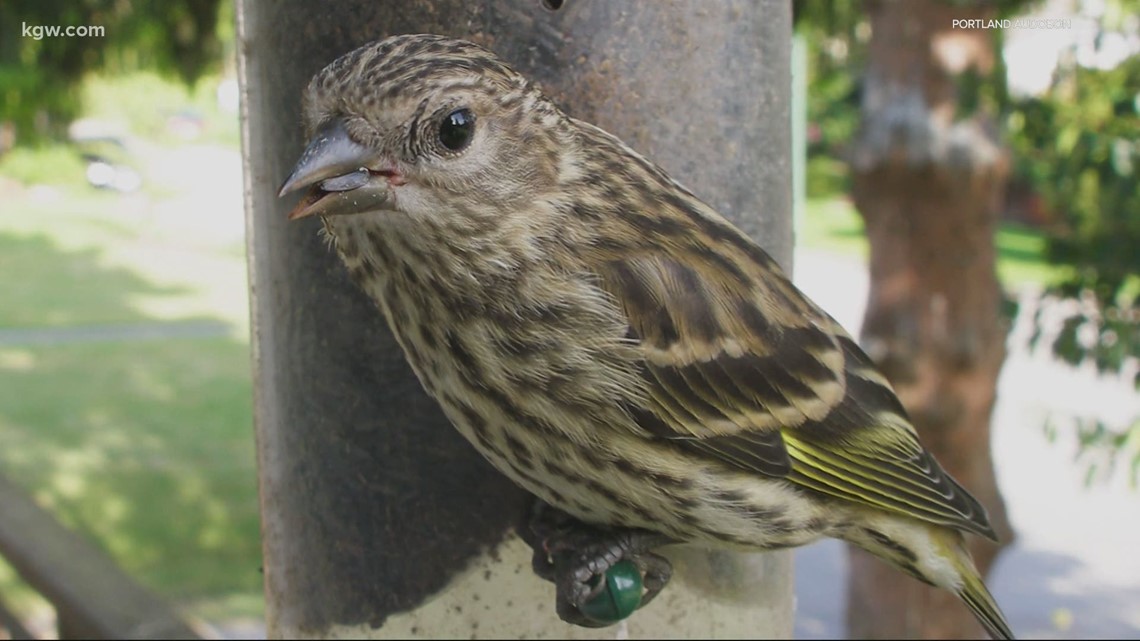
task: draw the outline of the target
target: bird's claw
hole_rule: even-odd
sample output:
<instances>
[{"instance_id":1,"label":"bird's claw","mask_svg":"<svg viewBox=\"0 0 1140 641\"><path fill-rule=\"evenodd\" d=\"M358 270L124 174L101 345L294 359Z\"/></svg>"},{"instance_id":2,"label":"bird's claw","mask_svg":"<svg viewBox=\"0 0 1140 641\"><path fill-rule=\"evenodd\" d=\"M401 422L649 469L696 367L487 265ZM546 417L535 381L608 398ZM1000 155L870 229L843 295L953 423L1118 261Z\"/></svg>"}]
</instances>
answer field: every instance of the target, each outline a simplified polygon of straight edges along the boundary
<instances>
[{"instance_id":1,"label":"bird's claw","mask_svg":"<svg viewBox=\"0 0 1140 641\"><path fill-rule=\"evenodd\" d=\"M643 607L659 594L671 577L672 567L667 559L649 551L673 541L660 534L638 529L603 529L588 525L539 501L522 536L534 550L532 566L537 575L556 584L556 609L563 622L594 628L609 625L621 619L601 620L583 614L585 606L608 589L606 573L623 561L630 561L635 566L644 589L635 608Z\"/></svg>"}]
</instances>

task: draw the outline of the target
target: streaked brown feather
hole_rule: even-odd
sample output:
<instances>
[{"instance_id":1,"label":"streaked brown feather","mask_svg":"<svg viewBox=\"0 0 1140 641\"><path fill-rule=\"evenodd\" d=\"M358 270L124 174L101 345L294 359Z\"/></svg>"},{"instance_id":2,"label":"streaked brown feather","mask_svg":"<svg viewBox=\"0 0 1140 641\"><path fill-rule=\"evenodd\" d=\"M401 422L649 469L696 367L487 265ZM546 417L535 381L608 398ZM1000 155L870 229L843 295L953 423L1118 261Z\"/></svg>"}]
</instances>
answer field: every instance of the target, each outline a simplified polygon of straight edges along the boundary
<instances>
[{"instance_id":1,"label":"streaked brown feather","mask_svg":"<svg viewBox=\"0 0 1140 641\"><path fill-rule=\"evenodd\" d=\"M786 480L807 490L994 537L983 507L957 484L922 447L898 399L871 362L837 323L800 294L783 275L753 262L746 252L732 258L755 278L743 281L718 273L718 263L662 248L608 261L596 269L603 288L616 299L629 320L630 337L639 341L646 359L640 372L649 392L647 404L635 417L644 429L700 456L744 470ZM794 297L797 315L793 326L767 312L773 299Z\"/></svg>"}]
</instances>

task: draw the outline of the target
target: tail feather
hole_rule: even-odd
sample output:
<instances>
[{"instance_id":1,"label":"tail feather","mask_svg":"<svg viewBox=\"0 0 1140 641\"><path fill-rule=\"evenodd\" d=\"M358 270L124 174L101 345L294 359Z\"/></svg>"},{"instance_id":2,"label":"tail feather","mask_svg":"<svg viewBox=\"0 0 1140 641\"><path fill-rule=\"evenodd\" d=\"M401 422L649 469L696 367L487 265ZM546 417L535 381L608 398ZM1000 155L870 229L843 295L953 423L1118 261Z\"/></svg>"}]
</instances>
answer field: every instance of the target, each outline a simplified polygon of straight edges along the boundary
<instances>
[{"instance_id":1,"label":"tail feather","mask_svg":"<svg viewBox=\"0 0 1140 641\"><path fill-rule=\"evenodd\" d=\"M964 584L957 594L969 608L993 639L1006 640L1015 638L1009 625L997 604L979 576L971 569L963 572Z\"/></svg>"},{"instance_id":2,"label":"tail feather","mask_svg":"<svg viewBox=\"0 0 1140 641\"><path fill-rule=\"evenodd\" d=\"M931 523L879 514L866 517L867 525L843 532L844 538L860 546L896 567L926 583L948 590L960 598L993 639L1015 639L1012 630L976 568L962 533L954 529Z\"/></svg>"},{"instance_id":3,"label":"tail feather","mask_svg":"<svg viewBox=\"0 0 1140 641\"><path fill-rule=\"evenodd\" d=\"M936 546L941 548L950 561L958 580L942 585L955 593L972 612L991 638L999 640L1015 639L1013 633L1004 615L986 586L974 563L965 540L960 532L944 528L935 528L930 531Z\"/></svg>"}]
</instances>

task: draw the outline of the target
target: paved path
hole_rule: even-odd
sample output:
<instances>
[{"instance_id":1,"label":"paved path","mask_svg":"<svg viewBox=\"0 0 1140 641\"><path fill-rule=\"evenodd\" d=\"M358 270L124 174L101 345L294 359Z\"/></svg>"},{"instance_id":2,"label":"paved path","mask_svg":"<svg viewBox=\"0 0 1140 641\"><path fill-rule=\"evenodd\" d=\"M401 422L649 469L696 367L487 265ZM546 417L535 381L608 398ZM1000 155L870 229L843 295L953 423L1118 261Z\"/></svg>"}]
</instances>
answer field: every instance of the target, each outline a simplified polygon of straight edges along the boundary
<instances>
[{"instance_id":1,"label":"paved path","mask_svg":"<svg viewBox=\"0 0 1140 641\"><path fill-rule=\"evenodd\" d=\"M202 320L198 321L180 321L119 324L31 328L0 328L0 347L38 346L80 343L178 339L191 338L211 338L231 335L233 330L229 325L220 321Z\"/></svg>"}]
</instances>

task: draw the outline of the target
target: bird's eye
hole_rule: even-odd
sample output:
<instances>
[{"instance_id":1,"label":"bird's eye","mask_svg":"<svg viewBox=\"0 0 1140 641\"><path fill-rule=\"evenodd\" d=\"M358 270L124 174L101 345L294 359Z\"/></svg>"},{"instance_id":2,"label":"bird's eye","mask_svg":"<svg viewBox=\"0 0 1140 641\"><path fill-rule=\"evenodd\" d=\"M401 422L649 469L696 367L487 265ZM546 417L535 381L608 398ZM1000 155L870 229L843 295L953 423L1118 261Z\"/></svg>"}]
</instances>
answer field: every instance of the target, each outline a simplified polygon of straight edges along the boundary
<instances>
[{"instance_id":1,"label":"bird's eye","mask_svg":"<svg viewBox=\"0 0 1140 641\"><path fill-rule=\"evenodd\" d=\"M474 134L475 116L469 109L459 109L452 112L444 118L440 126L439 135L439 141L447 149L454 152L462 151L470 142Z\"/></svg>"}]
</instances>

